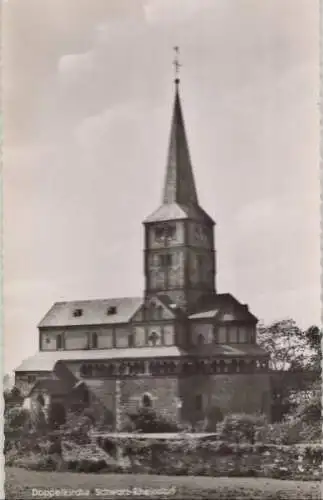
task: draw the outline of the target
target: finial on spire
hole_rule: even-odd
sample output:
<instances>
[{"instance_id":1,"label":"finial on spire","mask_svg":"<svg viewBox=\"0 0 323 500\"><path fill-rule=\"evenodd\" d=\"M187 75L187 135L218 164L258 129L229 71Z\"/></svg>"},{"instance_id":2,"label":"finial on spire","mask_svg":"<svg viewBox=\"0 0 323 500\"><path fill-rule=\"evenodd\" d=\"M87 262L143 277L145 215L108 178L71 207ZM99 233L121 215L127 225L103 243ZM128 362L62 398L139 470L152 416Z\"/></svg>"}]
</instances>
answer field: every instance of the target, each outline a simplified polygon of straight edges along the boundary
<instances>
[{"instance_id":1,"label":"finial on spire","mask_svg":"<svg viewBox=\"0 0 323 500\"><path fill-rule=\"evenodd\" d=\"M175 75L175 84L178 85L180 81L179 76L179 69L182 65L179 62L179 47L175 45L174 50L175 54L175 58L173 62Z\"/></svg>"}]
</instances>

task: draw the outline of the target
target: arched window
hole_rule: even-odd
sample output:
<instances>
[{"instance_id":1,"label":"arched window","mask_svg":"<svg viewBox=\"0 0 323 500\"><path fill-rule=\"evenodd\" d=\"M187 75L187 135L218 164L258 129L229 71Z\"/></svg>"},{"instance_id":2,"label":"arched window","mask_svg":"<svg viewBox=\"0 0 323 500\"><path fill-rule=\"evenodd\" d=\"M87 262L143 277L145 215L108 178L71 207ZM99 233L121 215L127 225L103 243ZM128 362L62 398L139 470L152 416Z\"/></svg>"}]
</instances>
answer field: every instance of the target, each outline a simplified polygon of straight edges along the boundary
<instances>
[{"instance_id":1,"label":"arched window","mask_svg":"<svg viewBox=\"0 0 323 500\"><path fill-rule=\"evenodd\" d=\"M56 338L56 349L62 349L63 347L63 339L62 334L58 334Z\"/></svg>"},{"instance_id":2,"label":"arched window","mask_svg":"<svg viewBox=\"0 0 323 500\"><path fill-rule=\"evenodd\" d=\"M99 348L98 347L98 334L95 332L93 332L92 335L92 341L91 345L93 349Z\"/></svg>"},{"instance_id":3,"label":"arched window","mask_svg":"<svg viewBox=\"0 0 323 500\"><path fill-rule=\"evenodd\" d=\"M152 406L152 398L150 394L146 393L145 393L142 398L142 406L146 408L151 408Z\"/></svg>"},{"instance_id":4,"label":"arched window","mask_svg":"<svg viewBox=\"0 0 323 500\"><path fill-rule=\"evenodd\" d=\"M160 337L158 333L154 331L149 335L148 340L150 345L155 346L158 344Z\"/></svg>"}]
</instances>

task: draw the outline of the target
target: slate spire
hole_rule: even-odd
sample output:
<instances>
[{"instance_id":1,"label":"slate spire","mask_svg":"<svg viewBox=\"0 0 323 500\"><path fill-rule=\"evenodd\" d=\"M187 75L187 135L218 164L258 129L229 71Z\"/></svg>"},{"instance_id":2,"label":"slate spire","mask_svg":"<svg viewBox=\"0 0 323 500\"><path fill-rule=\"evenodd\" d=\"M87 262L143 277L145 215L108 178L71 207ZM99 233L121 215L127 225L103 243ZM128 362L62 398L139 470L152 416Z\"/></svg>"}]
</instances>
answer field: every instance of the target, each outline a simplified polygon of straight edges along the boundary
<instances>
[{"instance_id":1,"label":"slate spire","mask_svg":"<svg viewBox=\"0 0 323 500\"><path fill-rule=\"evenodd\" d=\"M198 205L198 201L195 183L187 141L179 91L179 78L175 78L175 95L169 145L165 180L162 204L171 204L175 203L181 205Z\"/></svg>"}]
</instances>

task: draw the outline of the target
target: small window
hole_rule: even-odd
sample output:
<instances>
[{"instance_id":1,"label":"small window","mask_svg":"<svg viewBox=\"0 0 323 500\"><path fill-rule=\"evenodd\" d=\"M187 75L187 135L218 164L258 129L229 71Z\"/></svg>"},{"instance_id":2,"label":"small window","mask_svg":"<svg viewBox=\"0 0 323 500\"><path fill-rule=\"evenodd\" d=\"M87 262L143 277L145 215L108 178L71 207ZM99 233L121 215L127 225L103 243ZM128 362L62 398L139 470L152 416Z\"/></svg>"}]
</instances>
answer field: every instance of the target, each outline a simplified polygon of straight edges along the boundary
<instances>
[{"instance_id":1,"label":"small window","mask_svg":"<svg viewBox=\"0 0 323 500\"><path fill-rule=\"evenodd\" d=\"M81 317L83 313L83 310L79 308L77 310L76 308L73 312L73 316L76 317Z\"/></svg>"},{"instance_id":2,"label":"small window","mask_svg":"<svg viewBox=\"0 0 323 500\"><path fill-rule=\"evenodd\" d=\"M144 394L142 398L142 406L146 408L151 408L152 406L152 396L151 398L150 394Z\"/></svg>"},{"instance_id":3,"label":"small window","mask_svg":"<svg viewBox=\"0 0 323 500\"><path fill-rule=\"evenodd\" d=\"M203 395L201 394L197 394L195 397L195 409L198 411L202 411L203 409Z\"/></svg>"},{"instance_id":4,"label":"small window","mask_svg":"<svg viewBox=\"0 0 323 500\"><path fill-rule=\"evenodd\" d=\"M113 315L117 313L117 307L115 306L112 306L108 307L107 311L107 315Z\"/></svg>"},{"instance_id":5,"label":"small window","mask_svg":"<svg viewBox=\"0 0 323 500\"><path fill-rule=\"evenodd\" d=\"M160 338L159 334L156 332L154 331L149 335L148 340L150 345L156 346Z\"/></svg>"},{"instance_id":6,"label":"small window","mask_svg":"<svg viewBox=\"0 0 323 500\"><path fill-rule=\"evenodd\" d=\"M95 332L93 332L92 335L92 340L91 347L94 349L98 348L98 334Z\"/></svg>"},{"instance_id":7,"label":"small window","mask_svg":"<svg viewBox=\"0 0 323 500\"><path fill-rule=\"evenodd\" d=\"M63 347L63 338L61 334L58 334L56 338L56 348L58 349L62 349Z\"/></svg>"}]
</instances>

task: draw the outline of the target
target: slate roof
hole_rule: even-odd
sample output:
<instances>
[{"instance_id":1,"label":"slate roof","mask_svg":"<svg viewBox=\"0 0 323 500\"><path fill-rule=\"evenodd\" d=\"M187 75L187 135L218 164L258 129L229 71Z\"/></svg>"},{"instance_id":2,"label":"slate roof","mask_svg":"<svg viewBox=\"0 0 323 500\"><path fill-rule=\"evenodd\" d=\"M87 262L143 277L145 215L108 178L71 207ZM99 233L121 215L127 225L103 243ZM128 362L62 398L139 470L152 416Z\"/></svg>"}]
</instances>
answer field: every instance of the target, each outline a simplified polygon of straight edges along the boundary
<instances>
[{"instance_id":1,"label":"slate roof","mask_svg":"<svg viewBox=\"0 0 323 500\"><path fill-rule=\"evenodd\" d=\"M198 200L197 193L187 140L179 92L178 83L177 81L175 91L175 95L170 135L168 153L166 174L163 197L163 203L167 204L171 203L192 204L198 205Z\"/></svg>"},{"instance_id":2,"label":"slate roof","mask_svg":"<svg viewBox=\"0 0 323 500\"><path fill-rule=\"evenodd\" d=\"M56 302L37 326L41 328L46 327L61 327L70 326L111 324L124 323L128 323L134 314L143 303L143 298L133 297L127 297L123 298L118 298L74 301L64 302ZM116 307L116 313L109 315L107 312L110 307ZM75 317L73 312L78 309L82 310L82 315Z\"/></svg>"},{"instance_id":3,"label":"slate roof","mask_svg":"<svg viewBox=\"0 0 323 500\"><path fill-rule=\"evenodd\" d=\"M183 219L189 219L203 221L214 224L212 219L199 205L196 186L194 176L186 134L178 85L177 81L175 91L175 95L168 151L165 180L162 201L162 205L147 218L145 219L144 223Z\"/></svg>"},{"instance_id":4,"label":"slate roof","mask_svg":"<svg viewBox=\"0 0 323 500\"><path fill-rule=\"evenodd\" d=\"M198 348L194 347L189 349L185 349L175 346L146 347L128 348L117 348L97 350L81 350L59 351L45 351L39 352L23 361L19 367L15 370L16 372L53 371L58 361L98 361L124 359L154 359L164 357L181 357L193 355L196 356L203 356L207 355L212 356L230 357L249 356L269 356L263 349L256 345L242 344L227 345L213 344L207 344Z\"/></svg>"}]
</instances>

